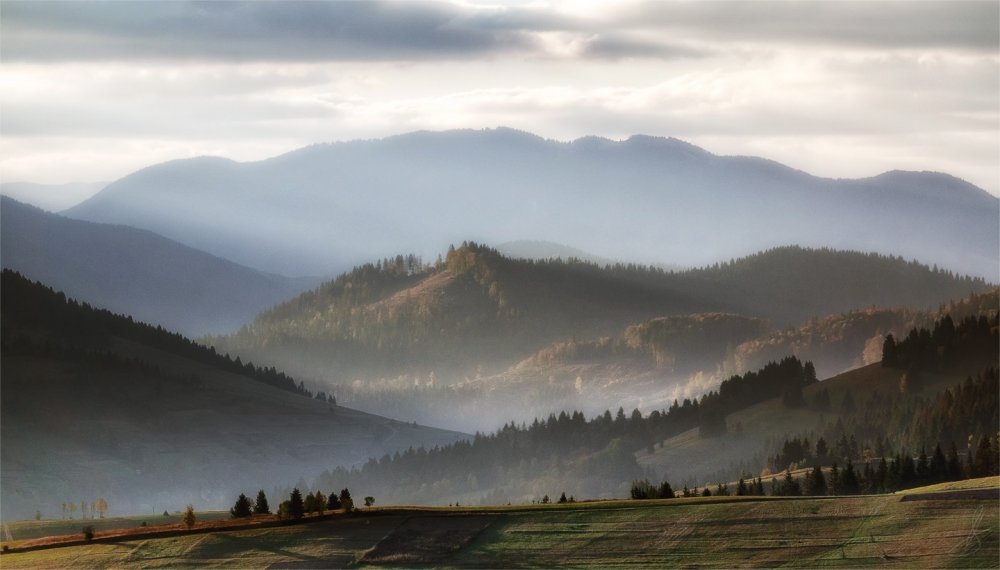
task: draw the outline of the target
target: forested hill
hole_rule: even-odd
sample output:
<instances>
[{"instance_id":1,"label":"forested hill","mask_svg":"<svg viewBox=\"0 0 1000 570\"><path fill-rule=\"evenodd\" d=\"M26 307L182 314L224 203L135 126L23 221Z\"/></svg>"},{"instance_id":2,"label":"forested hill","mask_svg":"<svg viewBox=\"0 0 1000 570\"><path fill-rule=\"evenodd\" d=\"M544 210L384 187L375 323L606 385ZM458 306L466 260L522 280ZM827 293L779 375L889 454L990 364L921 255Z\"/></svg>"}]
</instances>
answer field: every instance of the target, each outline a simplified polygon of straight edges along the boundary
<instances>
[{"instance_id":1,"label":"forested hill","mask_svg":"<svg viewBox=\"0 0 1000 570\"><path fill-rule=\"evenodd\" d=\"M505 369L557 340L617 335L628 325L663 316L722 311L771 320L781 326L813 317L877 305L929 308L988 286L983 280L961 277L895 257L794 247L778 248L725 264L677 273L636 265L599 266L577 261L535 261L506 258L488 247L466 243L431 266L410 255L363 266L258 316L254 323L232 336L209 339L217 348L274 363L288 370L339 381L360 374L375 376L417 371L465 375Z\"/></svg>"},{"instance_id":2,"label":"forested hill","mask_svg":"<svg viewBox=\"0 0 1000 570\"><path fill-rule=\"evenodd\" d=\"M212 348L195 343L179 334L133 320L131 316L117 315L107 310L95 308L86 303L80 303L40 283L31 281L16 272L4 269L0 283L3 293L0 303L3 317L2 340L4 350L20 353L53 353L94 351L109 354L111 344L117 339L131 341L147 347L251 378L274 387L311 397L311 393L288 376L271 368L263 368L218 353Z\"/></svg>"},{"instance_id":3,"label":"forested hill","mask_svg":"<svg viewBox=\"0 0 1000 570\"><path fill-rule=\"evenodd\" d=\"M3 519L32 516L37 509L50 516L58 512L60 503L106 499L113 513L156 513L194 502L208 508L227 508L233 492L242 487L284 484L311 470L320 470L332 464L353 465L370 457L423 445L432 446L458 441L464 435L405 423L343 407L323 394L311 395L286 375L223 356L173 333L79 303L10 271L2 272L2 335L0 363L3 386L0 415L0 452L4 481L0 503Z\"/></svg>"}]
</instances>

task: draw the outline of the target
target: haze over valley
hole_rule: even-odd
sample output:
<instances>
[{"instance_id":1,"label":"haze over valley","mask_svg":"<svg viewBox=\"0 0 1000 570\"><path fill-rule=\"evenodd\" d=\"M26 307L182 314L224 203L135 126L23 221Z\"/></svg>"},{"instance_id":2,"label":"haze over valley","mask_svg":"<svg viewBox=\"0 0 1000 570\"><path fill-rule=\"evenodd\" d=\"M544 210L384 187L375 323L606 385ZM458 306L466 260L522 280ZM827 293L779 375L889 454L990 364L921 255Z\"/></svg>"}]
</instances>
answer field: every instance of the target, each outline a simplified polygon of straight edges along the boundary
<instances>
[{"instance_id":1,"label":"haze over valley","mask_svg":"<svg viewBox=\"0 0 1000 570\"><path fill-rule=\"evenodd\" d=\"M1000 255L1000 6L996 2L558 1L489 3L478 0L251 2L2 0L0 21L0 567L464 568L469 567L995 567L1000 556Z\"/></svg>"}]
</instances>

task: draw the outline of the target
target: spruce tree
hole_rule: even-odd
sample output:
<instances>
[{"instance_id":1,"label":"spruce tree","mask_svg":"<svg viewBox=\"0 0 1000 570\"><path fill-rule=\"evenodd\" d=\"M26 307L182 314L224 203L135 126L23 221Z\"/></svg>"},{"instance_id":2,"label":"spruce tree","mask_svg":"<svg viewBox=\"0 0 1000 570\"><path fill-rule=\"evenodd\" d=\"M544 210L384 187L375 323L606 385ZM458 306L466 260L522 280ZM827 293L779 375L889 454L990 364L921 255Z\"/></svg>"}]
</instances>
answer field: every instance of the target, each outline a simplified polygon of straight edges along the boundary
<instances>
[{"instance_id":1,"label":"spruce tree","mask_svg":"<svg viewBox=\"0 0 1000 570\"><path fill-rule=\"evenodd\" d=\"M819 465L816 465L809 476L807 483L807 494L814 496L825 496L827 493L827 484L822 469Z\"/></svg>"},{"instance_id":2,"label":"spruce tree","mask_svg":"<svg viewBox=\"0 0 1000 570\"><path fill-rule=\"evenodd\" d=\"M254 514L262 515L266 515L271 514L267 498L262 488L258 493L253 509Z\"/></svg>"},{"instance_id":3,"label":"spruce tree","mask_svg":"<svg viewBox=\"0 0 1000 570\"><path fill-rule=\"evenodd\" d=\"M291 518L296 519L301 519L304 515L304 511L305 513L303 498L298 488L294 488L290 495L288 513Z\"/></svg>"},{"instance_id":4,"label":"spruce tree","mask_svg":"<svg viewBox=\"0 0 1000 570\"><path fill-rule=\"evenodd\" d=\"M853 463L850 459L848 459L840 478L840 490L839 494L844 495L858 495L861 491L861 485L854 468Z\"/></svg>"},{"instance_id":5,"label":"spruce tree","mask_svg":"<svg viewBox=\"0 0 1000 570\"><path fill-rule=\"evenodd\" d=\"M252 512L252 505L246 495L241 493L238 498L234 506L230 511L232 518L243 518L251 516Z\"/></svg>"}]
</instances>

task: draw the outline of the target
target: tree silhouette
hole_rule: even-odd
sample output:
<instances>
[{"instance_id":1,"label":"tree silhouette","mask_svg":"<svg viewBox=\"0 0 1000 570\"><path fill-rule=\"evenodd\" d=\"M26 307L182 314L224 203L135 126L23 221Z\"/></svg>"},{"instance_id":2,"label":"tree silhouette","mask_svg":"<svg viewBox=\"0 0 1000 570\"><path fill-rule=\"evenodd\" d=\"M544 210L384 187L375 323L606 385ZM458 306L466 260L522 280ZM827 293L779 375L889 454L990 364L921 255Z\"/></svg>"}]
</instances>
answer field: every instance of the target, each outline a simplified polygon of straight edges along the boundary
<instances>
[{"instance_id":1,"label":"tree silhouette","mask_svg":"<svg viewBox=\"0 0 1000 570\"><path fill-rule=\"evenodd\" d=\"M267 498L265 494L264 490L260 489L258 493L253 509L253 514L266 515L271 514L270 509Z\"/></svg>"},{"instance_id":2,"label":"tree silhouette","mask_svg":"<svg viewBox=\"0 0 1000 570\"><path fill-rule=\"evenodd\" d=\"M182 522L189 530L192 529L196 522L196 517L194 512L193 505L188 504L182 517Z\"/></svg>"},{"instance_id":3,"label":"tree silhouette","mask_svg":"<svg viewBox=\"0 0 1000 570\"><path fill-rule=\"evenodd\" d=\"M238 498L234 506L230 511L232 518L244 518L252 515L252 506L249 499L247 498L245 494L241 493Z\"/></svg>"},{"instance_id":4,"label":"tree silhouette","mask_svg":"<svg viewBox=\"0 0 1000 570\"><path fill-rule=\"evenodd\" d=\"M294 488L290 495L288 513L289 516L294 519L301 519L304 515L304 507L303 498L298 488Z\"/></svg>"}]
</instances>

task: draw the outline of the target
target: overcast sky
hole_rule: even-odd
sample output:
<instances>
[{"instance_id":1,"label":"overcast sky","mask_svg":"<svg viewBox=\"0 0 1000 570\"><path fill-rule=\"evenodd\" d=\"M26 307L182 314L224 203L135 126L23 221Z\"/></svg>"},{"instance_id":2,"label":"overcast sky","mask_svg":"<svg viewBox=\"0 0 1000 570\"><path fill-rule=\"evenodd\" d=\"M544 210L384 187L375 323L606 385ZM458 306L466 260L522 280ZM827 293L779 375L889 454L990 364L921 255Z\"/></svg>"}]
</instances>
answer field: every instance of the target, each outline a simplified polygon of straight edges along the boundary
<instances>
[{"instance_id":1,"label":"overcast sky","mask_svg":"<svg viewBox=\"0 0 1000 570\"><path fill-rule=\"evenodd\" d=\"M1000 5L996 2L754 2L596 2L330 3L198 2L3 2L0 7L0 178L50 183L111 180L154 162L207 154L246 160L266 158L310 143L386 136L415 130L509 126L563 141L590 134L620 139L638 133L679 137L719 154L761 155L819 175L856 178L894 169L945 171L1000 193Z\"/></svg>"}]
</instances>

